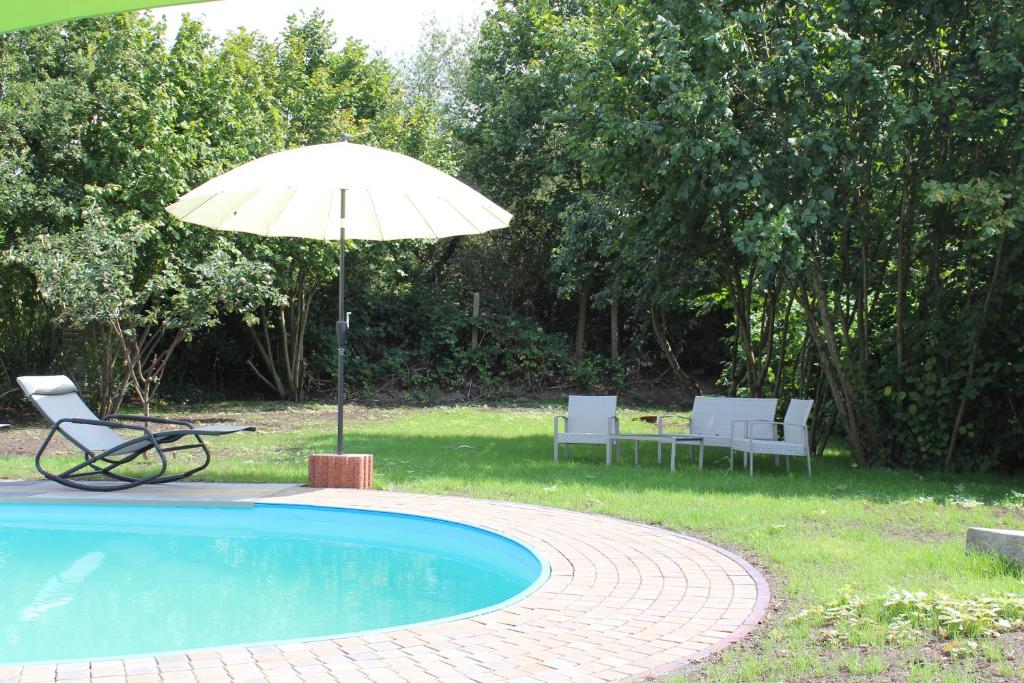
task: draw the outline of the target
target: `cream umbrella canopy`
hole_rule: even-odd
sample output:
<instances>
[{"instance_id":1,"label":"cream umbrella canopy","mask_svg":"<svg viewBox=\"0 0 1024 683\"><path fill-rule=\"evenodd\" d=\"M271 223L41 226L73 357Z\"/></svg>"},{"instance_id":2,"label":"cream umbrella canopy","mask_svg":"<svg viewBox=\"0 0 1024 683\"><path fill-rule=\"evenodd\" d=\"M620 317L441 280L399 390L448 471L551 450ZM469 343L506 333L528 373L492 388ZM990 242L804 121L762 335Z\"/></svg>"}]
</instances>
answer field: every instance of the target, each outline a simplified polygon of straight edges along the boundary
<instances>
[{"instance_id":1,"label":"cream umbrella canopy","mask_svg":"<svg viewBox=\"0 0 1024 683\"><path fill-rule=\"evenodd\" d=\"M279 237L295 237L339 241L338 342L338 406L337 453L343 453L344 352L348 324L344 299L346 239L378 240L429 239L480 233L506 227L513 215L446 173L402 154L345 141L293 149L261 157L227 172L192 190L166 209L181 220L216 229Z\"/></svg>"}]
</instances>

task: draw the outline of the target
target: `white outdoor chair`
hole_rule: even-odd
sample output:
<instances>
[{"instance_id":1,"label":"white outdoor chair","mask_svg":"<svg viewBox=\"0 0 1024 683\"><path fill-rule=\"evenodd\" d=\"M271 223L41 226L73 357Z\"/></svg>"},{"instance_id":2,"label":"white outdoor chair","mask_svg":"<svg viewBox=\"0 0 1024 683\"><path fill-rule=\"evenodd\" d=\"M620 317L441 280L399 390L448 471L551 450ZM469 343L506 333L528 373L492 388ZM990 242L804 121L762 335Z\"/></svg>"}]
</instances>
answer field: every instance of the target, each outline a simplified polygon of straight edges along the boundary
<instances>
[{"instance_id":1,"label":"white outdoor chair","mask_svg":"<svg viewBox=\"0 0 1024 683\"><path fill-rule=\"evenodd\" d=\"M556 463L559 458L559 444L564 445L567 458L570 444L581 444L604 445L606 449L606 464L610 465L612 461L612 447L609 435L619 433L619 422L616 416L617 396L568 396L568 416L554 416L554 459ZM563 421L565 429L559 430L559 420Z\"/></svg>"},{"instance_id":2,"label":"white outdoor chair","mask_svg":"<svg viewBox=\"0 0 1024 683\"><path fill-rule=\"evenodd\" d=\"M811 461L809 447L809 438L807 424L813 404L812 400L792 399L789 404L783 422L770 422L756 421L746 422L745 436L733 438L730 450L730 469L732 465L733 451L739 451L743 453L744 468L749 464L750 475L753 476L753 457L754 453L774 455L777 465L780 457L785 457L787 472L790 468L789 457L805 457L807 461L808 474L811 475ZM771 439L759 438L750 438L755 427L759 430L768 425L772 427L775 438ZM778 426L782 426L783 439L778 440Z\"/></svg>"},{"instance_id":3,"label":"white outdoor chair","mask_svg":"<svg viewBox=\"0 0 1024 683\"><path fill-rule=\"evenodd\" d=\"M741 436L770 439L774 438L774 430L771 425L776 413L777 398L746 398L697 395L694 400L694 404L689 418L681 416L661 416L657 418L658 434L669 436L677 432L669 430L667 420L683 420L688 422L688 432L678 432L682 436L700 437L704 446L731 448L733 439ZM763 426L748 428L747 423L762 423ZM703 456L698 466L703 469ZM661 454L661 443L659 443L659 463Z\"/></svg>"}]
</instances>

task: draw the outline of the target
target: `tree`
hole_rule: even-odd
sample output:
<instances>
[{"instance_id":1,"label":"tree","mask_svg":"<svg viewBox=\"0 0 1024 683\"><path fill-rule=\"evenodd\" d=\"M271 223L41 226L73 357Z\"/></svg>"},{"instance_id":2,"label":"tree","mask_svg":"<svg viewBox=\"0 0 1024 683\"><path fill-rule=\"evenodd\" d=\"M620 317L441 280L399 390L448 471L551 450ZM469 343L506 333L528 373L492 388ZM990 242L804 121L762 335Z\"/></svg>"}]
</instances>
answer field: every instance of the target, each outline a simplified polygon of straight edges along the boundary
<instances>
[{"instance_id":1,"label":"tree","mask_svg":"<svg viewBox=\"0 0 1024 683\"><path fill-rule=\"evenodd\" d=\"M871 6L809 2L768 5L683 2L668 8L659 3L600 4L572 30L588 35L577 55L565 116L573 122L574 151L633 220L626 224L626 244L660 243L659 266L644 270L653 279L703 260L712 265L732 305L746 386L757 394L778 366L773 355L791 353L785 337L795 302L840 423L859 464L893 461L954 464L956 449L968 438L1020 428L1009 419L1014 398L989 421L979 412L968 426L969 407L998 403L997 389L1019 381L1011 343L983 344L995 307L1014 319L1020 299L1004 276L1018 264L1019 205L1021 132L1019 80L1020 8L999 2L911 9L883 3ZM992 442L984 438L973 445L975 465ZM639 246L622 248L623 255L639 254ZM955 342L943 331L959 330Z\"/></svg>"},{"instance_id":2,"label":"tree","mask_svg":"<svg viewBox=\"0 0 1024 683\"><path fill-rule=\"evenodd\" d=\"M130 386L147 416L173 352L198 330L218 324L221 313L233 313L252 318L256 302L267 298L271 277L268 267L247 261L226 243L196 264L169 253L161 267L141 269L140 251L156 232L135 214L112 215L99 201L93 201L83 211L82 224L66 234L41 235L15 252L16 261L28 267L36 278L41 296L53 310L58 321L74 328L88 330L100 359L100 411L105 414L115 413Z\"/></svg>"},{"instance_id":3,"label":"tree","mask_svg":"<svg viewBox=\"0 0 1024 683\"><path fill-rule=\"evenodd\" d=\"M553 269L552 254L563 231L563 215L578 199L586 181L577 159L566 153L567 127L548 115L561 109L568 84L565 68L568 56L563 50L571 43L563 33L561 12L576 13L582 3L553 3L542 0L503 4L483 21L477 43L473 46L466 75L467 111L464 123L456 133L465 150L461 176L515 216L509 229L464 241L453 261L460 274L473 291L484 291L499 299L501 308L546 319L562 317L561 299L574 296L578 299L578 326L591 306L590 294L595 290L584 273L563 278ZM559 266L579 262L563 258Z\"/></svg>"}]
</instances>

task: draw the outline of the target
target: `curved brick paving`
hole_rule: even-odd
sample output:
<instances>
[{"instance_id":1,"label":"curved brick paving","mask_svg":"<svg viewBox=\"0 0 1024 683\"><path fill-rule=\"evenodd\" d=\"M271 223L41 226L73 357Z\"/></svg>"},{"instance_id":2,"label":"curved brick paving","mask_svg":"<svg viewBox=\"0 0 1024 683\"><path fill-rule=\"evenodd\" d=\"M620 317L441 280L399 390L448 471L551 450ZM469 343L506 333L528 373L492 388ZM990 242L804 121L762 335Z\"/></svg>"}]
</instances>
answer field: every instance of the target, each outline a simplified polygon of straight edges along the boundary
<instances>
[{"instance_id":1,"label":"curved brick paving","mask_svg":"<svg viewBox=\"0 0 1024 683\"><path fill-rule=\"evenodd\" d=\"M551 566L551 578L533 594L506 608L486 614L438 624L338 639L247 648L235 648L116 661L35 666L0 670L0 680L43 681L83 679L98 681L383 681L608 681L641 679L667 673L718 650L748 633L763 615L768 599L768 585L758 572L737 556L697 539L662 529L607 517L511 503L376 491L318 490L294 487L268 498L257 495L254 499L275 502L379 509L430 515L491 528L523 541L542 554Z\"/></svg>"}]
</instances>

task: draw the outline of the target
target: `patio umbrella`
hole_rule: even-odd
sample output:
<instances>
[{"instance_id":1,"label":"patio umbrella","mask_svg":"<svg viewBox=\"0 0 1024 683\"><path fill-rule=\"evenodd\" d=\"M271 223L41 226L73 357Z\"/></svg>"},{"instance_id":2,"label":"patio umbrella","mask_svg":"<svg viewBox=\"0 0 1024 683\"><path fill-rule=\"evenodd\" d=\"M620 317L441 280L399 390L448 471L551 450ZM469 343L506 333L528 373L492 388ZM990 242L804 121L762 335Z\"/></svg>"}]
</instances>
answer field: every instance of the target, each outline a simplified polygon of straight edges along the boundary
<instances>
[{"instance_id":1,"label":"patio umbrella","mask_svg":"<svg viewBox=\"0 0 1024 683\"><path fill-rule=\"evenodd\" d=\"M338 405L337 452L343 454L344 350L348 325L344 299L346 239L385 240L416 238L431 239L484 232L508 226L511 214L448 174L402 154L346 141L298 148L261 157L225 173L192 190L166 209L181 220L221 230L246 232L266 236L299 237L339 241L338 340Z\"/></svg>"},{"instance_id":2,"label":"patio umbrella","mask_svg":"<svg viewBox=\"0 0 1024 683\"><path fill-rule=\"evenodd\" d=\"M93 16L157 7L211 1L209 0L33 0L29 1L15 0L7 0L0 9L0 33L4 33L52 23Z\"/></svg>"}]
</instances>

